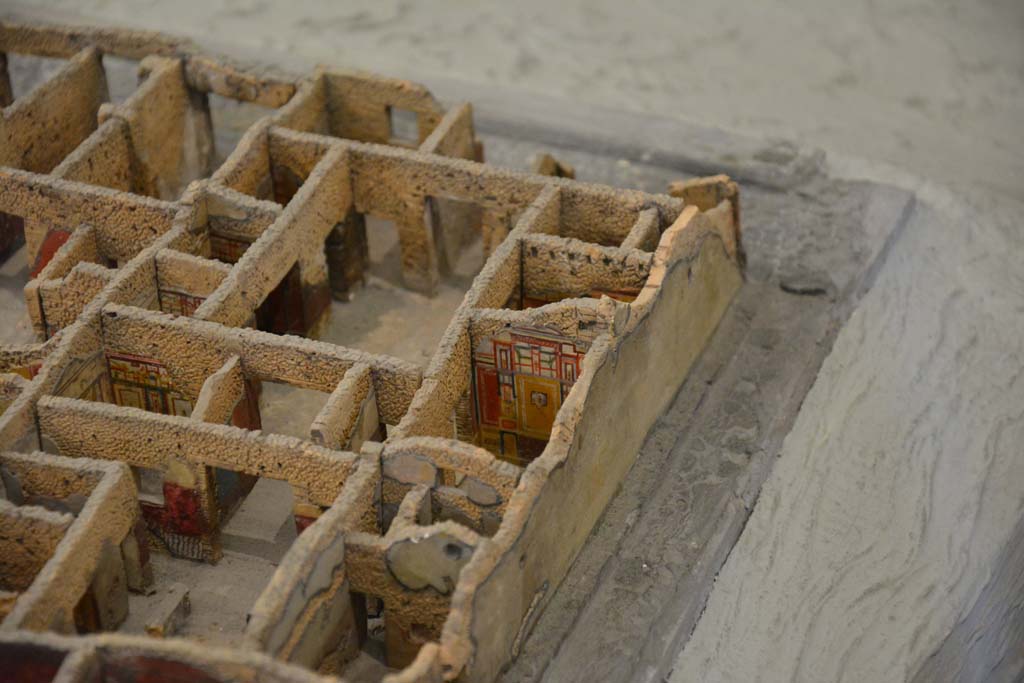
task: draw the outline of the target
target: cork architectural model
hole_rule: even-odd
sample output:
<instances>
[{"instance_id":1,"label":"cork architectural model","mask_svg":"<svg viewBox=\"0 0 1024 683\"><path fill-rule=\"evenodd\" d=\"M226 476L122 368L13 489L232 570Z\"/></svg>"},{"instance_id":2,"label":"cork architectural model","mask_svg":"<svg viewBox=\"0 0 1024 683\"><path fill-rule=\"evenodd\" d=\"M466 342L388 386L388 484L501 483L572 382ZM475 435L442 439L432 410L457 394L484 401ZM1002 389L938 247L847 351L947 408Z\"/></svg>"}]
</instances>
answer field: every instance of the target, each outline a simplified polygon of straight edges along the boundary
<instances>
[{"instance_id":1,"label":"cork architectural model","mask_svg":"<svg viewBox=\"0 0 1024 683\"><path fill-rule=\"evenodd\" d=\"M17 681L359 680L375 675L389 681L492 681L519 649L630 466L648 430L670 401L742 282L738 188L724 175L689 181L667 196L578 182L568 165L546 156L528 173L487 165L468 103L445 108L416 83L324 68L298 78L232 63L160 34L7 23L0 26L0 239L10 258L27 258L26 306L37 342L0 347L0 659ZM341 326L371 267L369 246L382 220L397 233L400 288L431 298L474 243L485 258L425 364L324 341L325 316ZM246 548L227 551L232 520L264 483L289 496L286 524L248 552L270 572L249 605L200 599L184 577L215 570L226 585L244 581ZM270 385L317 393L322 405L300 435L273 432L265 413ZM257 104L266 109L223 157L218 156L211 99ZM20 54L48 58L55 68L29 92L14 94L6 65ZM137 60L138 86L124 99L111 98L105 60ZM236 608L246 615L235 627L203 629L198 615Z\"/></svg>"}]
</instances>

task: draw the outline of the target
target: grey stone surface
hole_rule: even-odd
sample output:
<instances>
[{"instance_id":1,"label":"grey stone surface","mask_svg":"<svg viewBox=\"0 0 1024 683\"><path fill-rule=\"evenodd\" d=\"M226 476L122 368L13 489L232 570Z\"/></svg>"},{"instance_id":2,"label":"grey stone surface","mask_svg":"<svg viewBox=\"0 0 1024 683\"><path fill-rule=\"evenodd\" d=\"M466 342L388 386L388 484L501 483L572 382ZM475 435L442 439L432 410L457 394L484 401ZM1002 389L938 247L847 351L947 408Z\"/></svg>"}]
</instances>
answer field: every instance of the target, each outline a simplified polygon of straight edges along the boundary
<instances>
[{"instance_id":1,"label":"grey stone surface","mask_svg":"<svg viewBox=\"0 0 1024 683\"><path fill-rule=\"evenodd\" d=\"M126 0L36 0L31 7L68 11L107 22L181 33L207 41L228 41L256 55L369 69L431 82L435 76L547 94L577 103L571 115L583 118L594 105L689 119L896 164L942 182L1024 198L1024 136L1020 136L1024 108L1024 4L1016 0L888 0L766 0L725 3L714 0L692 0L683 5L656 0L568 0L564 2L468 3L458 0L418 3L405 0L311 0L300 4L249 0L187 0L139 3ZM768 149L761 157L771 165L779 157Z\"/></svg>"},{"instance_id":2,"label":"grey stone surface","mask_svg":"<svg viewBox=\"0 0 1024 683\"><path fill-rule=\"evenodd\" d=\"M1017 588L1021 571L1019 523L1024 500L1024 346L1022 342L1024 277L1018 263L1024 242L1019 226L1020 206L1014 214L966 204L945 192L923 185L913 214L878 274L877 280L840 334L802 408L743 533L718 576L706 610L678 660L671 680L800 680L899 681L918 675L925 680L1019 680L1021 669Z\"/></svg>"}]
</instances>

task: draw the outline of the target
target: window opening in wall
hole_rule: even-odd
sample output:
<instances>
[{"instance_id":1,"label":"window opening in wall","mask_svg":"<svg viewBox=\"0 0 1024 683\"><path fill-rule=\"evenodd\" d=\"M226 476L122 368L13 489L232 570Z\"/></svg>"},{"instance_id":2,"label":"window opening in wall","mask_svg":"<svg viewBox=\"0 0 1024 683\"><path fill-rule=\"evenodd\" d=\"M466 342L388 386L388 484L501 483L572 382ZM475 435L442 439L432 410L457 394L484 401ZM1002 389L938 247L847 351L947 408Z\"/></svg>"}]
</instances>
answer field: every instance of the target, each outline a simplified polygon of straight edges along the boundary
<instances>
[{"instance_id":1,"label":"window opening in wall","mask_svg":"<svg viewBox=\"0 0 1024 683\"><path fill-rule=\"evenodd\" d=\"M165 501L163 486L164 480L164 472L159 469L136 466L132 469L138 491L140 502L148 503L163 506Z\"/></svg>"},{"instance_id":2,"label":"window opening in wall","mask_svg":"<svg viewBox=\"0 0 1024 683\"><path fill-rule=\"evenodd\" d=\"M483 242L483 207L472 201L446 197L429 197L425 198L425 221L432 233L437 250L440 272L445 279L455 285L468 289L473 279L483 266L485 257Z\"/></svg>"},{"instance_id":3,"label":"window opening in wall","mask_svg":"<svg viewBox=\"0 0 1024 683\"><path fill-rule=\"evenodd\" d=\"M415 147L419 145L418 116L414 111L392 106L388 106L388 113L390 132L389 136L393 144Z\"/></svg>"},{"instance_id":4,"label":"window opening in wall","mask_svg":"<svg viewBox=\"0 0 1024 683\"><path fill-rule=\"evenodd\" d=\"M215 164L219 166L235 148L246 131L261 118L273 113L274 109L257 104L233 99L211 92L207 94L214 132Z\"/></svg>"},{"instance_id":5,"label":"window opening in wall","mask_svg":"<svg viewBox=\"0 0 1024 683\"><path fill-rule=\"evenodd\" d=\"M14 99L18 99L29 94L36 88L54 75L67 63L66 59L7 53L7 67L10 78L11 88Z\"/></svg>"},{"instance_id":6,"label":"window opening in wall","mask_svg":"<svg viewBox=\"0 0 1024 683\"><path fill-rule=\"evenodd\" d=\"M111 103L117 104L122 103L135 92L139 84L139 61L114 56L105 53L102 58Z\"/></svg>"}]
</instances>

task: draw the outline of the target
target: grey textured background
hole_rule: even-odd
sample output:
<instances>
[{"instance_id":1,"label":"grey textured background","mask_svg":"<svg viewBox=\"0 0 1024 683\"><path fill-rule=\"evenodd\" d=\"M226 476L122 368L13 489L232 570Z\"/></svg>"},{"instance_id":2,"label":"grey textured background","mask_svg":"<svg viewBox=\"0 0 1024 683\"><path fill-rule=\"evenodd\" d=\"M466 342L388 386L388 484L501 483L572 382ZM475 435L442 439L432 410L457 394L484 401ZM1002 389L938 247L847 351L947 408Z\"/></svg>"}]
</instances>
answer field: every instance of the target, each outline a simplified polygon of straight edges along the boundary
<instances>
[{"instance_id":1,"label":"grey textured background","mask_svg":"<svg viewBox=\"0 0 1024 683\"><path fill-rule=\"evenodd\" d=\"M118 24L157 29L278 55L429 79L431 75L523 89L575 100L581 108L598 105L680 117L759 135L781 136L848 155L888 162L953 187L1024 198L1024 6L1020 0L846 0L650 1L586 0L494 2L385 0L281 2L262 0L54 0L32 4Z\"/></svg>"}]
</instances>

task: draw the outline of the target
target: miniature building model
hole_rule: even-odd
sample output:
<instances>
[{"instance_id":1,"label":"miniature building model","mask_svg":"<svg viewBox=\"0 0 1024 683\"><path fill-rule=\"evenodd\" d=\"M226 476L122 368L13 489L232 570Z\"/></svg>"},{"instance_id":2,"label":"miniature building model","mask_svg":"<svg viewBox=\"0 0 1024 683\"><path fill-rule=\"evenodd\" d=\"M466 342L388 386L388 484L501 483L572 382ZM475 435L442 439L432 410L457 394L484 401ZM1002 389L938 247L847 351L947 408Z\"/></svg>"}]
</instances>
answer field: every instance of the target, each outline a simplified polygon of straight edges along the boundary
<instances>
[{"instance_id":1,"label":"miniature building model","mask_svg":"<svg viewBox=\"0 0 1024 683\"><path fill-rule=\"evenodd\" d=\"M0 661L15 662L12 680L235 680L313 681L317 672L357 681L359 652L375 646L391 681L492 680L513 657L634 459L634 455L705 345L743 278L737 188L724 175L690 182L669 197L588 184L551 158L549 176L486 165L468 103L445 109L422 87L408 82L325 69L298 79L236 66L162 35L107 30L0 24L0 56L33 55L64 60L52 77L15 99L0 60L0 247L24 238L31 275L24 294L38 343L0 348L0 444L5 500L0 501ZM284 548L241 629L224 643L123 632L141 598L162 589L158 561L187 563L188 571L224 564L227 525L256 488L277 482L292 496ZM486 257L427 365L314 339L326 313L339 317L366 276L374 227L382 219L395 224L403 287L431 296L469 243L481 240ZM319 392L324 401L302 437L268 430L260 396L272 383ZM209 103L213 95L267 107L220 163ZM124 101L110 102L104 58L139 59L139 85ZM176 598L163 620L144 630L170 636L188 620L186 601Z\"/></svg>"}]
</instances>

